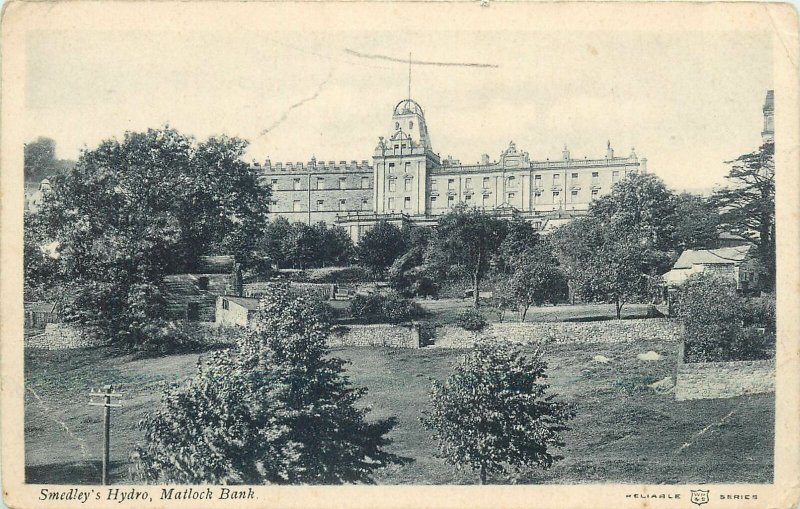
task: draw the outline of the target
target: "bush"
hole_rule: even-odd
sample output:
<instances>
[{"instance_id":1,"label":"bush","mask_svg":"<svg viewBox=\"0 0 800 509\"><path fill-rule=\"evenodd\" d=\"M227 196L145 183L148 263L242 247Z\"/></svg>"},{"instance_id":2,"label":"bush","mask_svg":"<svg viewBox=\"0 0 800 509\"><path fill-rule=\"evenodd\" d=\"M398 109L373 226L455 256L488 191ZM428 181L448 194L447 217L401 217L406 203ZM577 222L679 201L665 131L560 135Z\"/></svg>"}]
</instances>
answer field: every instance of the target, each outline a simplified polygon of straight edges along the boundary
<instances>
[{"instance_id":1,"label":"bush","mask_svg":"<svg viewBox=\"0 0 800 509\"><path fill-rule=\"evenodd\" d=\"M734 280L726 277L712 274L700 273L688 278L680 292L678 310L685 327L685 362L704 362L765 359L772 357L774 350L774 324L774 308L770 312L770 304L749 302L737 294Z\"/></svg>"},{"instance_id":2,"label":"bush","mask_svg":"<svg viewBox=\"0 0 800 509\"><path fill-rule=\"evenodd\" d=\"M394 292L386 294L377 293L368 295L356 295L350 302L350 310L353 317L368 323L379 323L383 322L395 324L411 321L424 315L419 305L412 300L404 298Z\"/></svg>"},{"instance_id":3,"label":"bush","mask_svg":"<svg viewBox=\"0 0 800 509\"><path fill-rule=\"evenodd\" d=\"M484 329L488 324L487 320L484 317L479 311L473 308L468 308L460 313L457 318L457 324L466 330L471 331L479 331Z\"/></svg>"}]
</instances>

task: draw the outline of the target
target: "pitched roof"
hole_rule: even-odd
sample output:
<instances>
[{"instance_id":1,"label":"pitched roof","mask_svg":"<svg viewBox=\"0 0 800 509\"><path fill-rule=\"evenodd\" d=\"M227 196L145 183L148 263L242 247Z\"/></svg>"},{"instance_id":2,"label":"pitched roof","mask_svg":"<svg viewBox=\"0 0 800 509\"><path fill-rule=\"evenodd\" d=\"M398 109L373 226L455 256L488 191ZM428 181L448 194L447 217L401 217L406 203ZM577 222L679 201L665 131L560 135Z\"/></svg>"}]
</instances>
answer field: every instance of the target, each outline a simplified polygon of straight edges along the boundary
<instances>
[{"instance_id":1,"label":"pitched roof","mask_svg":"<svg viewBox=\"0 0 800 509\"><path fill-rule=\"evenodd\" d=\"M237 304L249 310L254 310L258 309L260 300L261 299L255 298L232 296L225 295L221 297L229 301Z\"/></svg>"},{"instance_id":2,"label":"pitched roof","mask_svg":"<svg viewBox=\"0 0 800 509\"><path fill-rule=\"evenodd\" d=\"M752 246L750 245L737 246L708 250L685 250L680 256L673 266L674 269L687 269L696 264L732 264L741 262L745 259Z\"/></svg>"},{"instance_id":3,"label":"pitched roof","mask_svg":"<svg viewBox=\"0 0 800 509\"><path fill-rule=\"evenodd\" d=\"M32 302L24 302L24 310L32 312L54 312L56 304L52 302L40 301L36 301Z\"/></svg>"}]
</instances>

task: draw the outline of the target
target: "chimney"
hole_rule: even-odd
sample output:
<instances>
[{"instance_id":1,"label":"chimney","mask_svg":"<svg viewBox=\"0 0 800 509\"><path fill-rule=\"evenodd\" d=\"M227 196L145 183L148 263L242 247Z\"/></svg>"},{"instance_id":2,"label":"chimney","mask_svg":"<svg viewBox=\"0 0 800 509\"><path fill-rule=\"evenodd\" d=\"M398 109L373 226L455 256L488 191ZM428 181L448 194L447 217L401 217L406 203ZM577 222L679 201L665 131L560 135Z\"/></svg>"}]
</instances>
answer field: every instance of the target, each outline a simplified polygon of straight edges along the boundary
<instances>
[{"instance_id":1,"label":"chimney","mask_svg":"<svg viewBox=\"0 0 800 509\"><path fill-rule=\"evenodd\" d=\"M481 157L481 165L489 165L490 163L489 155L487 154L482 154Z\"/></svg>"}]
</instances>

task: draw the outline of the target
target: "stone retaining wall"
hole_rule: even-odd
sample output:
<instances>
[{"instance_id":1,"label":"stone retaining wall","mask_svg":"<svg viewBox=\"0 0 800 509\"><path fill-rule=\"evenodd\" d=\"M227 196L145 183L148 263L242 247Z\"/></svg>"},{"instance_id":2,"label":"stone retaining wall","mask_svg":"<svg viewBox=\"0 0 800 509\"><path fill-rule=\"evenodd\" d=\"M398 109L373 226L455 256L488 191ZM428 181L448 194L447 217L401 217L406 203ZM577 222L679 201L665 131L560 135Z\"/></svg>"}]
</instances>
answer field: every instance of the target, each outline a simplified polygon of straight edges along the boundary
<instances>
[{"instance_id":1,"label":"stone retaining wall","mask_svg":"<svg viewBox=\"0 0 800 509\"><path fill-rule=\"evenodd\" d=\"M35 335L30 335L25 337L25 348L36 348L48 350L61 350L94 347L103 345L102 341L94 338L94 336L78 325L70 323L47 323L43 333Z\"/></svg>"},{"instance_id":2,"label":"stone retaining wall","mask_svg":"<svg viewBox=\"0 0 800 509\"><path fill-rule=\"evenodd\" d=\"M402 325L375 324L373 325L355 325L335 327L329 338L328 343L330 347L347 346L372 346L402 348L420 348L420 333L419 326L415 324L410 326Z\"/></svg>"},{"instance_id":3,"label":"stone retaining wall","mask_svg":"<svg viewBox=\"0 0 800 509\"><path fill-rule=\"evenodd\" d=\"M683 400L728 398L750 394L766 393L775 391L775 359L748 361L710 362L700 363L686 363L683 359L684 348L682 343L679 348L676 370L676 384L674 389L675 399L679 401Z\"/></svg>"},{"instance_id":4,"label":"stone retaining wall","mask_svg":"<svg viewBox=\"0 0 800 509\"><path fill-rule=\"evenodd\" d=\"M681 323L675 320L659 318L649 319L609 320L590 322L514 322L493 323L480 332L467 331L460 327L452 325L437 328L436 334L433 340L434 346L446 348L470 348L478 338L492 337L517 343L555 342L560 343L623 342L655 340L656 341L681 341L683 332Z\"/></svg>"}]
</instances>

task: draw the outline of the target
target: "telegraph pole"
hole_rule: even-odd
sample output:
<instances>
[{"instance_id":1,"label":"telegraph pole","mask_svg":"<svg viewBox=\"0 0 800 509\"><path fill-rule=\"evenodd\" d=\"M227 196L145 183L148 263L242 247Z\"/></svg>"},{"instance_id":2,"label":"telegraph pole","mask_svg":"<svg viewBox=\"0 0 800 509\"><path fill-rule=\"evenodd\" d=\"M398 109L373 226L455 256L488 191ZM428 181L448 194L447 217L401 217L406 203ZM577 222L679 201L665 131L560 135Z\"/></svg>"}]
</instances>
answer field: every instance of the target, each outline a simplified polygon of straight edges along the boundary
<instances>
[{"instance_id":1,"label":"telegraph pole","mask_svg":"<svg viewBox=\"0 0 800 509\"><path fill-rule=\"evenodd\" d=\"M105 385L101 392L90 392L90 401L87 405L94 406L99 406L103 407L103 446L102 469L102 485L108 485L109 462L110 452L110 409L113 407L122 407L122 404L111 404L111 397L120 397L124 394L113 392L113 385ZM94 401L93 397L103 397L102 402Z\"/></svg>"}]
</instances>

